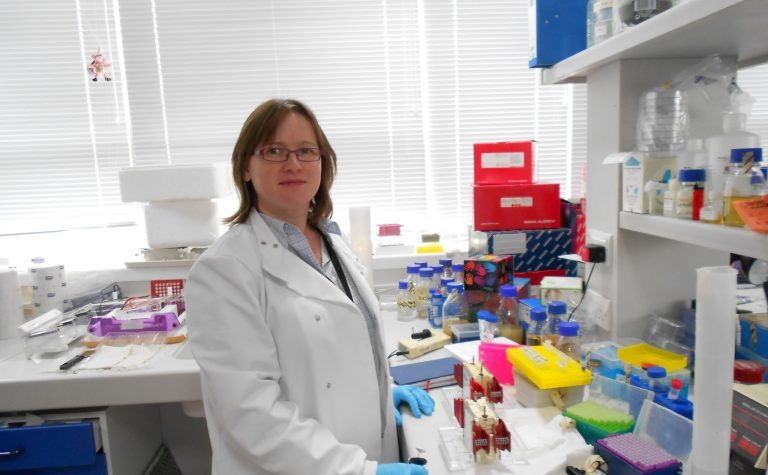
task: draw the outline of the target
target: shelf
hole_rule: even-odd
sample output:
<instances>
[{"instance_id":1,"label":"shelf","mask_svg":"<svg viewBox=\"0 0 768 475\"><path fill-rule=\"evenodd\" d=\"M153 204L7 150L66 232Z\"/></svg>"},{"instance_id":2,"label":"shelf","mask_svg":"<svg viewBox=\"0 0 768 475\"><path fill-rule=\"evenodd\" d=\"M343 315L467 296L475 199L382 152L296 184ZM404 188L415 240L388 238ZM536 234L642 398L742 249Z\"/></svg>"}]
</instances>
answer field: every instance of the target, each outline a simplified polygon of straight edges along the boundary
<instances>
[{"instance_id":1,"label":"shelf","mask_svg":"<svg viewBox=\"0 0 768 475\"><path fill-rule=\"evenodd\" d=\"M700 222L648 215L621 212L619 219L620 228L659 237L696 245L721 251L725 250L738 254L768 260L768 235L758 233L745 229L714 225Z\"/></svg>"},{"instance_id":2,"label":"shelf","mask_svg":"<svg viewBox=\"0 0 768 475\"><path fill-rule=\"evenodd\" d=\"M543 71L542 80L544 84L553 84L573 82L583 82L591 70L619 60L673 58L699 58L714 53L735 58L741 67L757 64L768 60L768 0L689 0L663 13L571 57Z\"/></svg>"}]
</instances>

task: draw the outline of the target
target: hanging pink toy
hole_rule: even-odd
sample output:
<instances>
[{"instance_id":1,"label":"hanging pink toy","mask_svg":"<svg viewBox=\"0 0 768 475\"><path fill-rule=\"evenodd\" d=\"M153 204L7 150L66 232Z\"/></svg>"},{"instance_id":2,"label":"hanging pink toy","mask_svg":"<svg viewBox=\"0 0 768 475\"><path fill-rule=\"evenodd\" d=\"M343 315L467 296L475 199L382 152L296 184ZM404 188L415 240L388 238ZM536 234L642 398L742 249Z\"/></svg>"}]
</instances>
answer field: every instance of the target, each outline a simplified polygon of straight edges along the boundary
<instances>
[{"instance_id":1,"label":"hanging pink toy","mask_svg":"<svg viewBox=\"0 0 768 475\"><path fill-rule=\"evenodd\" d=\"M89 72L93 75L92 81L96 82L100 78L106 81L111 81L111 77L108 75L111 64L102 54L100 47L96 53L92 54L92 61L88 67Z\"/></svg>"}]
</instances>

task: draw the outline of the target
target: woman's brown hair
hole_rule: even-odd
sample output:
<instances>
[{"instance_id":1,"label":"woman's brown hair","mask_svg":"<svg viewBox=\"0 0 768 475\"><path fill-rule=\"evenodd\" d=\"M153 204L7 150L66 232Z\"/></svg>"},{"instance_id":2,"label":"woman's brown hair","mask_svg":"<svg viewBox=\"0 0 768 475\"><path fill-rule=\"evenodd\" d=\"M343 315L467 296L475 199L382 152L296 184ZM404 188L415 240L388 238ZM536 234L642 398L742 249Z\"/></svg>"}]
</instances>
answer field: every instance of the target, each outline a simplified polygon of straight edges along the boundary
<instances>
[{"instance_id":1,"label":"woman's brown hair","mask_svg":"<svg viewBox=\"0 0 768 475\"><path fill-rule=\"evenodd\" d=\"M241 130L232 154L232 170L234 182L240 198L239 209L231 216L224 219L225 223L232 225L245 222L251 211L258 206L258 198L252 184L245 181L245 174L251 158L259 147L268 144L274 137L278 128L286 116L294 112L308 119L316 136L321 153L321 180L319 188L310 205L308 222L316 227L322 218L331 218L333 208L330 191L336 172L336 155L312 111L299 101L288 99L271 99L258 106L247 118Z\"/></svg>"}]
</instances>

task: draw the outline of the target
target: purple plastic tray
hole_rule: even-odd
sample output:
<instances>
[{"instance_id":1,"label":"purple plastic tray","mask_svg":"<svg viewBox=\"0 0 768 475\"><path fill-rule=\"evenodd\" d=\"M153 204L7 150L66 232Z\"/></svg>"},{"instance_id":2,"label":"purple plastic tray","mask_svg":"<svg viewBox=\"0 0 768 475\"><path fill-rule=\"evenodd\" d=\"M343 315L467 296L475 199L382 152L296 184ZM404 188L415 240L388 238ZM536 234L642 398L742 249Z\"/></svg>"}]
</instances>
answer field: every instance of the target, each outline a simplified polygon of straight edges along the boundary
<instances>
[{"instance_id":1,"label":"purple plastic tray","mask_svg":"<svg viewBox=\"0 0 768 475\"><path fill-rule=\"evenodd\" d=\"M170 312L165 313L155 313L150 317L142 319L124 320L119 320L113 317L93 317L88 325L88 329L91 334L101 337L111 334L126 333L149 332L166 332L179 327L180 325L175 314Z\"/></svg>"}]
</instances>

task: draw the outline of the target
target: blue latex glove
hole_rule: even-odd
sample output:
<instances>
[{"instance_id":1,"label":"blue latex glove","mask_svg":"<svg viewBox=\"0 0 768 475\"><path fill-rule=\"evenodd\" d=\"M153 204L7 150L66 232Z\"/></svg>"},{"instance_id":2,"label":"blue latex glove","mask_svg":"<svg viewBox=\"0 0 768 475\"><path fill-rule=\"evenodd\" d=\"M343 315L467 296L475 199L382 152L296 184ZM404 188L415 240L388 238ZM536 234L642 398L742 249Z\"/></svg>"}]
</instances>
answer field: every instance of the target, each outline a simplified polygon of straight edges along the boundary
<instances>
[{"instance_id":1,"label":"blue latex glove","mask_svg":"<svg viewBox=\"0 0 768 475\"><path fill-rule=\"evenodd\" d=\"M396 463L391 463L389 464L379 464L377 468L376 475L426 475L429 473L424 466L414 464Z\"/></svg>"},{"instance_id":2,"label":"blue latex glove","mask_svg":"<svg viewBox=\"0 0 768 475\"><path fill-rule=\"evenodd\" d=\"M397 426L402 425L402 417L398 408L399 405L404 402L408 404L414 417L419 418L421 417L422 412L427 415L431 415L435 405L434 401L428 393L422 389L409 385L395 386L392 392L395 409L394 412Z\"/></svg>"}]
</instances>

